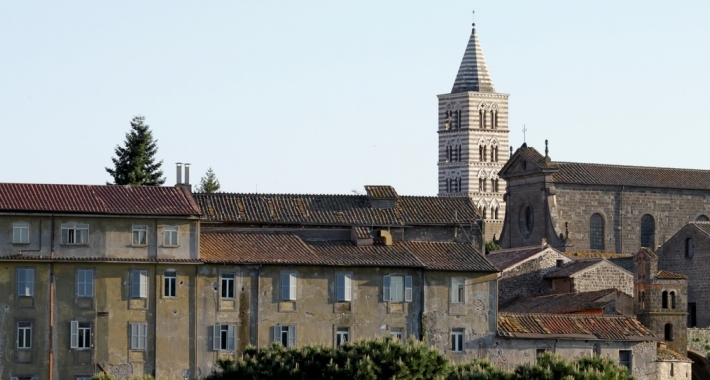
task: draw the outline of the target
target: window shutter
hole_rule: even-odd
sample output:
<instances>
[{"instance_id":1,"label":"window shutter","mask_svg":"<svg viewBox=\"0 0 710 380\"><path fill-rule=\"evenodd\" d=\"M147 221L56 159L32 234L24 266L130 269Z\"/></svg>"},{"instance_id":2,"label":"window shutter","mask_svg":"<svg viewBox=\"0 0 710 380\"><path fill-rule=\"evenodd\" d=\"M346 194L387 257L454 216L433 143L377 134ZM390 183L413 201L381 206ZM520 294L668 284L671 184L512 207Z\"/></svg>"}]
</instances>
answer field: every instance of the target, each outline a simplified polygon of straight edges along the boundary
<instances>
[{"instance_id":1,"label":"window shutter","mask_svg":"<svg viewBox=\"0 0 710 380\"><path fill-rule=\"evenodd\" d=\"M284 300L288 300L290 295L290 289L289 280L290 274L288 273L282 273L281 276L281 299Z\"/></svg>"},{"instance_id":2,"label":"window shutter","mask_svg":"<svg viewBox=\"0 0 710 380\"><path fill-rule=\"evenodd\" d=\"M139 271L140 283L140 297L144 298L147 297L147 271L143 270Z\"/></svg>"},{"instance_id":3,"label":"window shutter","mask_svg":"<svg viewBox=\"0 0 710 380\"><path fill-rule=\"evenodd\" d=\"M25 269L18 269L17 272L17 292L18 296L25 296L26 288L26 282Z\"/></svg>"},{"instance_id":4,"label":"window shutter","mask_svg":"<svg viewBox=\"0 0 710 380\"><path fill-rule=\"evenodd\" d=\"M26 294L24 295L30 296L34 296L34 269L27 269L25 270L26 274Z\"/></svg>"},{"instance_id":5,"label":"window shutter","mask_svg":"<svg viewBox=\"0 0 710 380\"><path fill-rule=\"evenodd\" d=\"M143 349L147 349L147 324L140 324L139 327L141 348Z\"/></svg>"},{"instance_id":6,"label":"window shutter","mask_svg":"<svg viewBox=\"0 0 710 380\"><path fill-rule=\"evenodd\" d=\"M337 274L336 277L336 295L337 301L344 301L345 299L345 275L343 274Z\"/></svg>"},{"instance_id":7,"label":"window shutter","mask_svg":"<svg viewBox=\"0 0 710 380\"><path fill-rule=\"evenodd\" d=\"M234 325L229 325L228 328L228 336L227 349L230 351L235 351L236 326Z\"/></svg>"},{"instance_id":8,"label":"window shutter","mask_svg":"<svg viewBox=\"0 0 710 380\"><path fill-rule=\"evenodd\" d=\"M296 275L292 273L290 275L289 273L290 295L290 300L294 300L294 302L297 298L296 277Z\"/></svg>"},{"instance_id":9,"label":"window shutter","mask_svg":"<svg viewBox=\"0 0 710 380\"><path fill-rule=\"evenodd\" d=\"M93 270L86 270L85 273L85 293L84 293L86 296L93 297Z\"/></svg>"},{"instance_id":10,"label":"window shutter","mask_svg":"<svg viewBox=\"0 0 710 380\"><path fill-rule=\"evenodd\" d=\"M279 325L275 325L273 328L273 336L274 334L273 341L276 342L280 342L281 327Z\"/></svg>"},{"instance_id":11,"label":"window shutter","mask_svg":"<svg viewBox=\"0 0 710 380\"><path fill-rule=\"evenodd\" d=\"M78 340L79 336L78 331L78 321L71 321L70 340L70 349L74 349L78 348Z\"/></svg>"},{"instance_id":12,"label":"window shutter","mask_svg":"<svg viewBox=\"0 0 710 380\"><path fill-rule=\"evenodd\" d=\"M412 276L405 276L405 291L404 298L405 302L412 302Z\"/></svg>"},{"instance_id":13,"label":"window shutter","mask_svg":"<svg viewBox=\"0 0 710 380\"><path fill-rule=\"evenodd\" d=\"M288 326L288 347L295 347L296 343L296 326Z\"/></svg>"},{"instance_id":14,"label":"window shutter","mask_svg":"<svg viewBox=\"0 0 710 380\"><path fill-rule=\"evenodd\" d=\"M33 376L32 378L31 376L31 380L39 380L39 377L37 377Z\"/></svg>"},{"instance_id":15,"label":"window shutter","mask_svg":"<svg viewBox=\"0 0 710 380\"><path fill-rule=\"evenodd\" d=\"M390 301L390 277L390 275L383 276L383 301L385 302Z\"/></svg>"},{"instance_id":16,"label":"window shutter","mask_svg":"<svg viewBox=\"0 0 710 380\"><path fill-rule=\"evenodd\" d=\"M131 296L132 298L136 298L140 297L140 285L139 272L135 270L131 272Z\"/></svg>"},{"instance_id":17,"label":"window shutter","mask_svg":"<svg viewBox=\"0 0 710 380\"><path fill-rule=\"evenodd\" d=\"M215 351L219 351L221 347L221 335L220 337L221 331L221 326L219 325L214 325L213 328L213 350Z\"/></svg>"},{"instance_id":18,"label":"window shutter","mask_svg":"<svg viewBox=\"0 0 710 380\"><path fill-rule=\"evenodd\" d=\"M138 340L138 324L131 324L131 349L136 350L134 349L138 349L139 345Z\"/></svg>"},{"instance_id":19,"label":"window shutter","mask_svg":"<svg viewBox=\"0 0 710 380\"><path fill-rule=\"evenodd\" d=\"M351 275L347 274L343 275L344 279L344 296L343 300L346 301L351 301L351 296L352 292L351 287Z\"/></svg>"},{"instance_id":20,"label":"window shutter","mask_svg":"<svg viewBox=\"0 0 710 380\"><path fill-rule=\"evenodd\" d=\"M450 302L455 303L457 302L457 293L458 295L457 284L458 282L456 278L451 278L450 291Z\"/></svg>"}]
</instances>

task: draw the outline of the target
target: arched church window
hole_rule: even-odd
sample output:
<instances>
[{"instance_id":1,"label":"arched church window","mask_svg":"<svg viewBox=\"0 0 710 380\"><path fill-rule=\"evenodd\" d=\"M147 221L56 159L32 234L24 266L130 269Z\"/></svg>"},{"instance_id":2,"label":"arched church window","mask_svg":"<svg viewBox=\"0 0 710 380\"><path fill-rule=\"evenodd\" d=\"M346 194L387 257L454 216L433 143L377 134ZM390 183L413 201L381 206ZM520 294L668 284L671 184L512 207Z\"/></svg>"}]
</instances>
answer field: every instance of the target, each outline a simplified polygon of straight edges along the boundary
<instances>
[{"instance_id":1,"label":"arched church window","mask_svg":"<svg viewBox=\"0 0 710 380\"><path fill-rule=\"evenodd\" d=\"M457 110L456 113L456 119L455 128L457 129L461 129L461 115L462 111L461 110Z\"/></svg>"},{"instance_id":2,"label":"arched church window","mask_svg":"<svg viewBox=\"0 0 710 380\"><path fill-rule=\"evenodd\" d=\"M644 309L645 307L645 292L641 291L639 293L639 307L640 309Z\"/></svg>"},{"instance_id":3,"label":"arched church window","mask_svg":"<svg viewBox=\"0 0 710 380\"><path fill-rule=\"evenodd\" d=\"M671 291L670 294L670 307L671 309L675 309L676 307L676 297L675 292Z\"/></svg>"},{"instance_id":4,"label":"arched church window","mask_svg":"<svg viewBox=\"0 0 710 380\"><path fill-rule=\"evenodd\" d=\"M458 177L457 180L457 187L459 192L462 191L461 177Z\"/></svg>"},{"instance_id":5,"label":"arched church window","mask_svg":"<svg viewBox=\"0 0 710 380\"><path fill-rule=\"evenodd\" d=\"M486 114L484 109L480 107L479 112L479 128L481 129L485 129L485 116Z\"/></svg>"},{"instance_id":6,"label":"arched church window","mask_svg":"<svg viewBox=\"0 0 710 380\"><path fill-rule=\"evenodd\" d=\"M662 294L662 307L663 309L667 309L668 307L668 293L667 291L663 291Z\"/></svg>"},{"instance_id":7,"label":"arched church window","mask_svg":"<svg viewBox=\"0 0 710 380\"><path fill-rule=\"evenodd\" d=\"M479 160L480 162L484 162L484 146L480 145L482 146L479 146Z\"/></svg>"},{"instance_id":8,"label":"arched church window","mask_svg":"<svg viewBox=\"0 0 710 380\"><path fill-rule=\"evenodd\" d=\"M498 212L499 211L498 207L492 207L491 210L491 215L494 220L498 220L499 217L497 216L499 215Z\"/></svg>"},{"instance_id":9,"label":"arched church window","mask_svg":"<svg viewBox=\"0 0 710 380\"><path fill-rule=\"evenodd\" d=\"M693 242L692 238L689 238L685 239L685 257L688 258L692 258L693 256Z\"/></svg>"},{"instance_id":10,"label":"arched church window","mask_svg":"<svg viewBox=\"0 0 710 380\"><path fill-rule=\"evenodd\" d=\"M710 219L705 215L699 215L696 219L696 221L702 222L706 222L710 221Z\"/></svg>"},{"instance_id":11,"label":"arched church window","mask_svg":"<svg viewBox=\"0 0 710 380\"><path fill-rule=\"evenodd\" d=\"M451 188L452 182L452 181L450 178L446 180L446 191L449 193L451 193L452 187Z\"/></svg>"},{"instance_id":12,"label":"arched church window","mask_svg":"<svg viewBox=\"0 0 710 380\"><path fill-rule=\"evenodd\" d=\"M664 340L667 341L673 341L673 325L669 323L666 323L664 327Z\"/></svg>"},{"instance_id":13,"label":"arched church window","mask_svg":"<svg viewBox=\"0 0 710 380\"><path fill-rule=\"evenodd\" d=\"M654 219L651 215L647 214L641 218L641 224L640 228L641 232L641 246L653 249L655 248L655 223Z\"/></svg>"},{"instance_id":14,"label":"arched church window","mask_svg":"<svg viewBox=\"0 0 710 380\"><path fill-rule=\"evenodd\" d=\"M520 212L519 219L520 230L522 234L527 239L531 234L534 224L534 217L532 207L528 203L524 203L522 207Z\"/></svg>"},{"instance_id":15,"label":"arched church window","mask_svg":"<svg viewBox=\"0 0 710 380\"><path fill-rule=\"evenodd\" d=\"M603 250L604 248L604 223L603 219L601 215L596 213L591 216L590 221L590 249Z\"/></svg>"},{"instance_id":16,"label":"arched church window","mask_svg":"<svg viewBox=\"0 0 710 380\"><path fill-rule=\"evenodd\" d=\"M462 160L462 146L460 145L458 145L456 149L457 149L457 162L463 161Z\"/></svg>"},{"instance_id":17,"label":"arched church window","mask_svg":"<svg viewBox=\"0 0 710 380\"><path fill-rule=\"evenodd\" d=\"M452 148L450 145L446 147L446 162L451 162L452 160Z\"/></svg>"},{"instance_id":18,"label":"arched church window","mask_svg":"<svg viewBox=\"0 0 710 380\"><path fill-rule=\"evenodd\" d=\"M492 190L493 192L497 192L499 191L498 184L498 179L496 178L492 178L494 179L491 179L492 186Z\"/></svg>"},{"instance_id":19,"label":"arched church window","mask_svg":"<svg viewBox=\"0 0 710 380\"><path fill-rule=\"evenodd\" d=\"M491 125L492 129L497 129L498 124L497 121L497 110L493 109L492 111L491 109Z\"/></svg>"}]
</instances>

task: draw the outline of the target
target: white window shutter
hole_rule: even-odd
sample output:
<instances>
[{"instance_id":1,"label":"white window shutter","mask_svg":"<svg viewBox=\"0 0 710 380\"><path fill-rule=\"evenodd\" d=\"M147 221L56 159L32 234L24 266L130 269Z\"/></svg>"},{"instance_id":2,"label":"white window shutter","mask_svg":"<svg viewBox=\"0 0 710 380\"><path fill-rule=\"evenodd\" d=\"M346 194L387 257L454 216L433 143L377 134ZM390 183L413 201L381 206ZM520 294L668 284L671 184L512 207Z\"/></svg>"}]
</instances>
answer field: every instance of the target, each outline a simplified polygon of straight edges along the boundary
<instances>
[{"instance_id":1,"label":"white window shutter","mask_svg":"<svg viewBox=\"0 0 710 380\"><path fill-rule=\"evenodd\" d=\"M289 294L290 298L288 299L296 301L297 297L296 278L296 277L295 273L294 275L292 272L289 276L290 292Z\"/></svg>"},{"instance_id":2,"label":"white window shutter","mask_svg":"<svg viewBox=\"0 0 710 380\"><path fill-rule=\"evenodd\" d=\"M215 351L219 351L221 347L221 326L219 325L214 325L213 328L213 350Z\"/></svg>"},{"instance_id":3,"label":"white window shutter","mask_svg":"<svg viewBox=\"0 0 710 380\"><path fill-rule=\"evenodd\" d=\"M148 280L147 275L147 271L143 270L139 272L140 276L140 297L145 298L143 297L147 297L147 284Z\"/></svg>"},{"instance_id":4,"label":"white window shutter","mask_svg":"<svg viewBox=\"0 0 710 380\"><path fill-rule=\"evenodd\" d=\"M86 296L93 297L93 282L94 284L93 277L93 270L86 270L85 273L85 293L84 293Z\"/></svg>"},{"instance_id":5,"label":"white window shutter","mask_svg":"<svg viewBox=\"0 0 710 380\"><path fill-rule=\"evenodd\" d=\"M352 288L351 285L351 275L349 274L345 274L344 276L343 274L344 280L344 296L343 300L346 301L351 301Z\"/></svg>"},{"instance_id":6,"label":"white window shutter","mask_svg":"<svg viewBox=\"0 0 710 380\"><path fill-rule=\"evenodd\" d=\"M405 302L412 302L412 292L413 294L412 287L412 276L405 276L405 291L404 298Z\"/></svg>"},{"instance_id":7,"label":"white window shutter","mask_svg":"<svg viewBox=\"0 0 710 380\"><path fill-rule=\"evenodd\" d=\"M290 292L290 287L289 283L290 275L289 273L282 273L281 276L281 299L284 300L289 300Z\"/></svg>"},{"instance_id":8,"label":"white window shutter","mask_svg":"<svg viewBox=\"0 0 710 380\"><path fill-rule=\"evenodd\" d=\"M79 337L78 330L78 321L71 321L70 338L70 349L74 349L78 348L78 341Z\"/></svg>"},{"instance_id":9,"label":"white window shutter","mask_svg":"<svg viewBox=\"0 0 710 380\"><path fill-rule=\"evenodd\" d=\"M139 325L140 338L141 342L140 341L142 350L143 349L147 349L147 324L143 324Z\"/></svg>"},{"instance_id":10,"label":"white window shutter","mask_svg":"<svg viewBox=\"0 0 710 380\"><path fill-rule=\"evenodd\" d=\"M136 350L134 349L138 349L139 345L138 340L138 324L132 324L130 325L131 329L131 349Z\"/></svg>"},{"instance_id":11,"label":"white window shutter","mask_svg":"<svg viewBox=\"0 0 710 380\"><path fill-rule=\"evenodd\" d=\"M386 301L390 301L390 277L391 276L387 275L383 277L383 301L388 302Z\"/></svg>"},{"instance_id":12,"label":"white window shutter","mask_svg":"<svg viewBox=\"0 0 710 380\"><path fill-rule=\"evenodd\" d=\"M295 347L296 343L296 326L288 326L288 347Z\"/></svg>"},{"instance_id":13,"label":"white window shutter","mask_svg":"<svg viewBox=\"0 0 710 380\"><path fill-rule=\"evenodd\" d=\"M274 334L273 341L275 342L279 342L281 341L280 337L281 333L281 329L280 325L275 325L273 328L273 336Z\"/></svg>"},{"instance_id":14,"label":"white window shutter","mask_svg":"<svg viewBox=\"0 0 710 380\"><path fill-rule=\"evenodd\" d=\"M26 295L30 296L34 296L34 269L29 268L31 269L26 269Z\"/></svg>"},{"instance_id":15,"label":"white window shutter","mask_svg":"<svg viewBox=\"0 0 710 380\"><path fill-rule=\"evenodd\" d=\"M230 351L235 351L236 326L234 325L229 325L228 328L228 336L227 349Z\"/></svg>"}]
</instances>

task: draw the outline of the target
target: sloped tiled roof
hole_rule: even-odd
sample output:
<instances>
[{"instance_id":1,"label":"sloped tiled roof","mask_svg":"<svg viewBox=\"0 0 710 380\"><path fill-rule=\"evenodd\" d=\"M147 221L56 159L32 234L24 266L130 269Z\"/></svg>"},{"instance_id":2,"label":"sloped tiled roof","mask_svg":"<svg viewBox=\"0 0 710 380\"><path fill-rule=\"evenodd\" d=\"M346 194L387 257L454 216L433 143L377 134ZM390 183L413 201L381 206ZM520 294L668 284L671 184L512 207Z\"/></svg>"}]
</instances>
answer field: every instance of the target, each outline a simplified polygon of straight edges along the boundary
<instances>
[{"instance_id":1,"label":"sloped tiled roof","mask_svg":"<svg viewBox=\"0 0 710 380\"><path fill-rule=\"evenodd\" d=\"M692 360L686 356L679 353L671 349L666 346L659 346L657 349L657 361L669 361L692 362Z\"/></svg>"},{"instance_id":2,"label":"sloped tiled roof","mask_svg":"<svg viewBox=\"0 0 710 380\"><path fill-rule=\"evenodd\" d=\"M603 290L575 293L567 293L527 298L517 298L500 307L500 312L513 313L532 313L555 314L565 314L578 312L588 310L603 308L609 301L600 302L596 300L618 291L615 289L605 289Z\"/></svg>"},{"instance_id":3,"label":"sloped tiled roof","mask_svg":"<svg viewBox=\"0 0 710 380\"><path fill-rule=\"evenodd\" d=\"M710 236L710 222L704 222L697 221L693 222L687 223L692 225L702 232L709 236Z\"/></svg>"},{"instance_id":4,"label":"sloped tiled roof","mask_svg":"<svg viewBox=\"0 0 710 380\"><path fill-rule=\"evenodd\" d=\"M555 336L562 339L566 338L614 340L625 340L646 341L657 340L651 332L634 317L630 316L598 316L567 314L550 314L498 313L497 332L499 336L519 338L535 338Z\"/></svg>"},{"instance_id":5,"label":"sloped tiled roof","mask_svg":"<svg viewBox=\"0 0 710 380\"><path fill-rule=\"evenodd\" d=\"M596 164L564 162L553 162L560 170L553 175L554 181L560 183L638 187L687 189L710 190L710 170L702 170L667 168Z\"/></svg>"},{"instance_id":6,"label":"sloped tiled roof","mask_svg":"<svg viewBox=\"0 0 710 380\"><path fill-rule=\"evenodd\" d=\"M200 215L200 210L188 190L178 187L146 186L90 185L35 184L0 183L0 212L41 212L128 215L192 216Z\"/></svg>"},{"instance_id":7,"label":"sloped tiled roof","mask_svg":"<svg viewBox=\"0 0 710 380\"><path fill-rule=\"evenodd\" d=\"M354 226L355 232L355 233L358 239L368 239L373 237L372 229L369 227L356 226L355 228Z\"/></svg>"},{"instance_id":8,"label":"sloped tiled roof","mask_svg":"<svg viewBox=\"0 0 710 380\"><path fill-rule=\"evenodd\" d=\"M476 32L475 27L471 33L465 52L456 77L451 93L455 93L471 91L480 92L495 92L494 86L487 67Z\"/></svg>"},{"instance_id":9,"label":"sloped tiled roof","mask_svg":"<svg viewBox=\"0 0 710 380\"><path fill-rule=\"evenodd\" d=\"M685 275L677 273L667 271L663 270L659 270L657 277L659 279L686 279L689 278Z\"/></svg>"},{"instance_id":10,"label":"sloped tiled roof","mask_svg":"<svg viewBox=\"0 0 710 380\"><path fill-rule=\"evenodd\" d=\"M365 189L369 197L374 198L395 199L399 197L395 190L392 186L367 185L366 185Z\"/></svg>"},{"instance_id":11,"label":"sloped tiled roof","mask_svg":"<svg viewBox=\"0 0 710 380\"><path fill-rule=\"evenodd\" d=\"M205 222L273 223L279 224L342 225L350 226L355 225L372 226L438 224L448 224L469 223L479 219L476 208L468 197L437 197L399 196L395 208L373 209L370 205L369 198L364 195L310 195L252 194L216 193L208 194L192 194L203 213Z\"/></svg>"},{"instance_id":12,"label":"sloped tiled roof","mask_svg":"<svg viewBox=\"0 0 710 380\"><path fill-rule=\"evenodd\" d=\"M505 270L514 265L527 259L548 248L547 246L541 246L530 246L491 251L486 257L493 264L500 270Z\"/></svg>"},{"instance_id":13,"label":"sloped tiled roof","mask_svg":"<svg viewBox=\"0 0 710 380\"><path fill-rule=\"evenodd\" d=\"M202 230L200 244L201 258L204 262L223 263L348 266L412 267L434 270L497 272L496 268L468 244L456 243L403 242L396 242L390 246L383 245L357 246L349 241L304 241L294 234L286 233L264 233L221 231L206 231Z\"/></svg>"},{"instance_id":14,"label":"sloped tiled roof","mask_svg":"<svg viewBox=\"0 0 710 380\"><path fill-rule=\"evenodd\" d=\"M581 260L569 263L560 268L549 273L544 277L549 279L554 278L563 278L568 277L576 273L586 269L603 261L602 259L589 259L585 260Z\"/></svg>"}]
</instances>

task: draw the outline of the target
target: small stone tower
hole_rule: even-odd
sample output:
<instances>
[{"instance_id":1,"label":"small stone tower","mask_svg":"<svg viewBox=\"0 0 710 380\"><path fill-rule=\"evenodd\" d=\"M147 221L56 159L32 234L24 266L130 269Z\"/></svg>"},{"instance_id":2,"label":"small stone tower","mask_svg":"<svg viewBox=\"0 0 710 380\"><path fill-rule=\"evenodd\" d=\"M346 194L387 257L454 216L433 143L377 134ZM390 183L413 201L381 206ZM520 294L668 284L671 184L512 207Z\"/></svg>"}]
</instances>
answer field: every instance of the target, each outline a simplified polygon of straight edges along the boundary
<instances>
[{"instance_id":1,"label":"small stone tower","mask_svg":"<svg viewBox=\"0 0 710 380\"><path fill-rule=\"evenodd\" d=\"M669 348L686 355L687 351L687 276L658 269L658 256L648 248L641 248L633 260L634 264L635 312L640 322L654 333L658 337L663 339Z\"/></svg>"},{"instance_id":2,"label":"small stone tower","mask_svg":"<svg viewBox=\"0 0 710 380\"><path fill-rule=\"evenodd\" d=\"M467 196L471 198L485 220L485 240L491 240L494 234L499 239L505 215L504 195L506 186L504 182L498 178L498 173L509 158L508 127L508 94L496 93L476 34L475 23L457 75L451 93L438 95L439 107L438 127L439 143L438 174L439 196Z\"/></svg>"}]
</instances>

